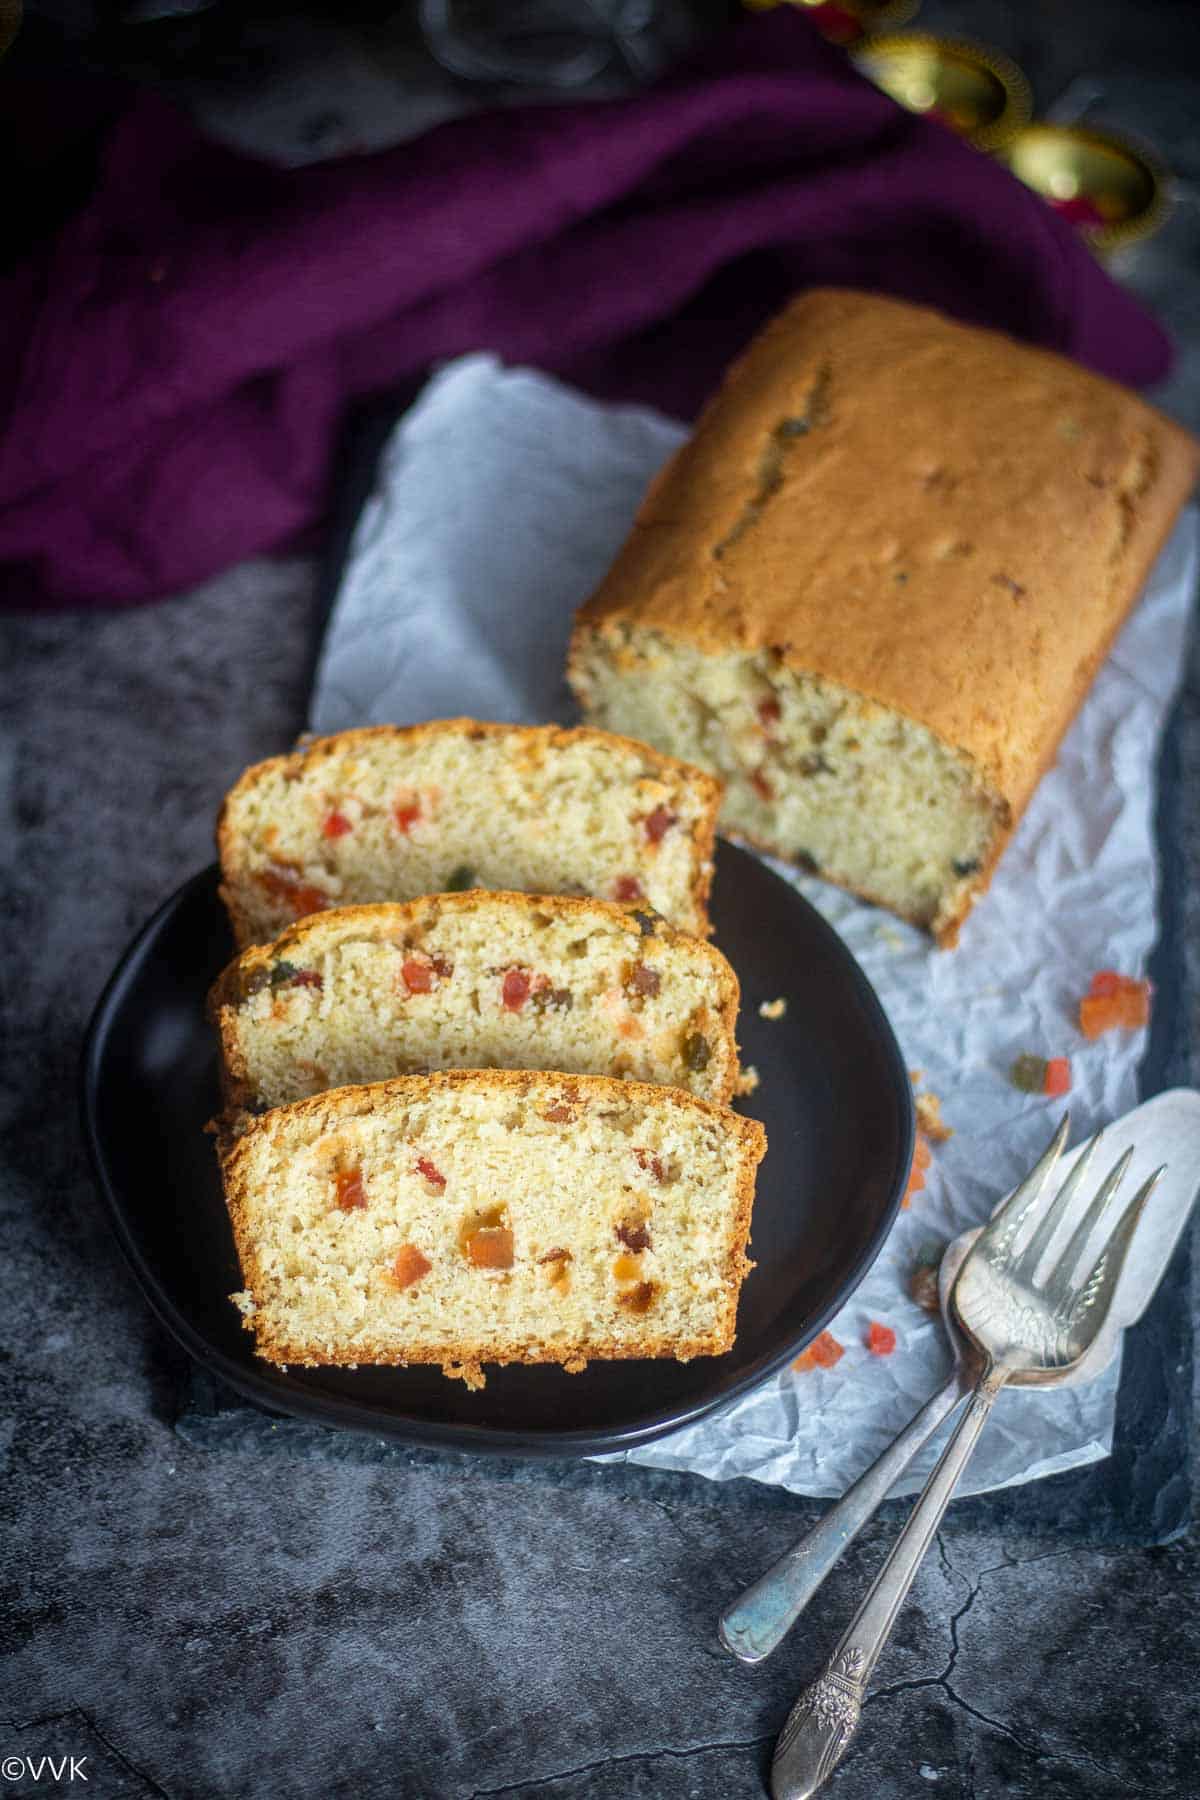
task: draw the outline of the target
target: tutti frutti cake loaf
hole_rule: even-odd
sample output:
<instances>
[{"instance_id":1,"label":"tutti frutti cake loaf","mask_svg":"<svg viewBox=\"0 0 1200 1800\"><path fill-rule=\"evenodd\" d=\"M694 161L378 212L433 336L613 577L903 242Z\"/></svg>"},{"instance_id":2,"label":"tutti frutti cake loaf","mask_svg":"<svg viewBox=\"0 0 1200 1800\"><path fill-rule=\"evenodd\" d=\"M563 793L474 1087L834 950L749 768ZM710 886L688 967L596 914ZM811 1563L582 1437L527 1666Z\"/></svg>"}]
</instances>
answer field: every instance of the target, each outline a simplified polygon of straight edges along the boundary
<instances>
[{"instance_id":1,"label":"tutti frutti cake loaf","mask_svg":"<svg viewBox=\"0 0 1200 1800\"><path fill-rule=\"evenodd\" d=\"M470 892L325 911L300 921L271 945L248 948L221 975L209 1000L221 1047L224 1100L229 1121L333 1087L444 1068L526 1068L609 1075L680 1087L720 1104L732 1096L737 1078L738 978L721 952L643 909L590 899L489 892Z\"/></svg>"},{"instance_id":2,"label":"tutti frutti cake loaf","mask_svg":"<svg viewBox=\"0 0 1200 1800\"><path fill-rule=\"evenodd\" d=\"M654 482L610 573L576 619L568 673L587 720L708 767L724 781L723 826L926 927L948 946L991 873L1134 600L1197 474L1197 443L1134 395L1058 356L903 303L859 293L817 290L791 304L737 362L691 438Z\"/></svg>"},{"instance_id":3,"label":"tutti frutti cake loaf","mask_svg":"<svg viewBox=\"0 0 1200 1800\"><path fill-rule=\"evenodd\" d=\"M223 896L239 947L272 940L299 917L328 908L476 888L574 894L645 903L682 929L706 935L713 838L721 788L711 776L627 738L589 729L505 726L459 718L404 728L378 726L310 740L293 752L250 767L225 798L217 829Z\"/></svg>"},{"instance_id":4,"label":"tutti frutti cake loaf","mask_svg":"<svg viewBox=\"0 0 1200 1800\"><path fill-rule=\"evenodd\" d=\"M225 1147L222 1173L245 1289L233 1296L263 1358L279 1364L431 1363L480 1386L483 1363L550 1362L576 1372L591 1358L691 1357L724 1352L733 1344L757 1167L766 1147L762 1126L678 1089L592 1076L506 1071L453 1071L334 1090L264 1114Z\"/></svg>"}]
</instances>

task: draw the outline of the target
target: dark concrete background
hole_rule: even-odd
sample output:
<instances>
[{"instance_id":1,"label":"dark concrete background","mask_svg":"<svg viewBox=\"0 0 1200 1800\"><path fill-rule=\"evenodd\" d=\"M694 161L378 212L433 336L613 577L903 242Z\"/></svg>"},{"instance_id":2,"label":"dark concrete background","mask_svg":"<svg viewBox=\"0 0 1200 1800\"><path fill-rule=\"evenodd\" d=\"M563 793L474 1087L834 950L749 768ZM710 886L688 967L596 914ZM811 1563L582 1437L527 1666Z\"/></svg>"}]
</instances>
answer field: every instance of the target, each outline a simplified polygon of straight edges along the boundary
<instances>
[{"instance_id":1,"label":"dark concrete background","mask_svg":"<svg viewBox=\"0 0 1200 1800\"><path fill-rule=\"evenodd\" d=\"M0 1358L4 1582L0 1608L0 1788L24 1796L75 1791L115 1797L477 1800L499 1793L546 1800L756 1800L787 1705L836 1638L885 1553L893 1527L876 1528L851 1552L803 1630L762 1670L744 1670L716 1646L718 1608L790 1543L802 1507L779 1494L620 1469L577 1487L503 1479L486 1465L377 1467L189 1448L172 1431L179 1360L132 1285L98 1208L75 1125L75 1065L86 1016L127 937L180 878L210 858L214 801L247 761L281 747L301 725L317 603L314 565L294 560L245 566L195 592L135 614L6 619L0 625L0 799L9 819L0 861L7 948L0 972L5 1297ZM1105 1551L956 1527L952 1511L880 1666L856 1746L830 1789L842 1800L1194 1800L1200 1792L1196 1533L1163 1549ZM1121 275L1153 299L1181 339L1180 366L1163 403L1200 425L1200 67L1179 50L1187 6L1013 5L928 5L919 20L1009 48L1032 75L1043 112L1074 76L1096 76L1104 98L1090 113L1156 141L1186 186L1168 229L1121 264ZM1190 970L1200 949L1200 661L1194 655L1182 715ZM87 1756L88 1785L6 1779L5 1756Z\"/></svg>"}]
</instances>

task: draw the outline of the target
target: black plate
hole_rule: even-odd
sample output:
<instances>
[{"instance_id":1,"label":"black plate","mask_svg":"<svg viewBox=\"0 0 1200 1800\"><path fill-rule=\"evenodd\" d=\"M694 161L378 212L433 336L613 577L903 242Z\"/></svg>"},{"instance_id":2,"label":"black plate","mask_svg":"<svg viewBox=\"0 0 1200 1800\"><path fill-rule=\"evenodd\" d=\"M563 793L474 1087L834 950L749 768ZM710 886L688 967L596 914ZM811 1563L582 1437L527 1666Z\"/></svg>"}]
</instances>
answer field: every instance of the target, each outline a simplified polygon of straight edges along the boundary
<instances>
[{"instance_id":1,"label":"black plate","mask_svg":"<svg viewBox=\"0 0 1200 1800\"><path fill-rule=\"evenodd\" d=\"M752 1253L758 1265L743 1286L736 1346L727 1356L677 1362L595 1362L576 1377L549 1366L489 1367L486 1389L474 1394L429 1367L279 1370L257 1359L228 1295L241 1284L210 1137L202 1130L217 1104L216 1053L203 1008L208 988L233 951L213 866L186 883L143 928L118 966L93 1015L83 1061L83 1120L93 1164L119 1240L155 1312L188 1350L227 1382L264 1406L345 1428L458 1448L561 1456L632 1447L724 1406L794 1357L840 1307L868 1270L894 1219L910 1167L914 1133L911 1089L897 1044L873 990L840 939L798 893L753 856L722 842L713 897L716 938L742 980L742 1058L760 1069L762 1085L742 1107L762 1120L770 1137L754 1210ZM789 1002L781 1021L762 1021L757 1005L782 994Z\"/></svg>"}]
</instances>

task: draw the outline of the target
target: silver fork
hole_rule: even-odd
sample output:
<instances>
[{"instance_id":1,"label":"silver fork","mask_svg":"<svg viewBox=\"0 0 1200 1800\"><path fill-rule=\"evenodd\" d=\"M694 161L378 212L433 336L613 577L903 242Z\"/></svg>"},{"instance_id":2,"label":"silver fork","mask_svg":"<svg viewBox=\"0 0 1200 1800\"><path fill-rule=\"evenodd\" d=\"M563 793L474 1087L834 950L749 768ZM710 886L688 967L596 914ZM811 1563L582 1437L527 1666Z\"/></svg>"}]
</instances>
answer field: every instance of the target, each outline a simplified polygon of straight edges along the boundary
<instances>
[{"instance_id":1,"label":"silver fork","mask_svg":"<svg viewBox=\"0 0 1200 1800\"><path fill-rule=\"evenodd\" d=\"M1050 1203L1042 1209L1042 1195L1068 1138L1068 1114L1041 1159L981 1233L960 1269L951 1298L957 1320L980 1354L983 1369L972 1398L878 1577L820 1676L798 1697L778 1741L770 1779L773 1800L806 1800L818 1791L842 1758L858 1724L867 1683L999 1392L1014 1375L1067 1370L1081 1359L1101 1329L1140 1215L1163 1170L1159 1168L1140 1188L1089 1264L1084 1256L1128 1169L1133 1150L1127 1151L1108 1174L1063 1249L1046 1264L1053 1241L1087 1173L1097 1142L1092 1140Z\"/></svg>"}]
</instances>

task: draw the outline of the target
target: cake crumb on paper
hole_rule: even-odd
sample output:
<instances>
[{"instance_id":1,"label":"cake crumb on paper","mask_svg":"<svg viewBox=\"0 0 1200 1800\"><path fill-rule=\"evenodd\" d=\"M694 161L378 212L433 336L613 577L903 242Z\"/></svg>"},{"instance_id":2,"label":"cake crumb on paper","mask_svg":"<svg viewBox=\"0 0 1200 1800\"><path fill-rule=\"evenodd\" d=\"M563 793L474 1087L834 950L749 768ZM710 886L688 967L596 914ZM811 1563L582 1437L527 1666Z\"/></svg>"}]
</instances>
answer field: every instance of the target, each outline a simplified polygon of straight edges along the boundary
<instances>
[{"instance_id":1,"label":"cake crumb on paper","mask_svg":"<svg viewBox=\"0 0 1200 1800\"><path fill-rule=\"evenodd\" d=\"M755 1065L746 1065L742 1070L738 1078L735 1089L736 1095L740 1097L747 1096L754 1093L760 1085L760 1075Z\"/></svg>"},{"instance_id":2,"label":"cake crumb on paper","mask_svg":"<svg viewBox=\"0 0 1200 1800\"><path fill-rule=\"evenodd\" d=\"M758 1008L759 1016L766 1020L775 1021L781 1019L787 1011L787 999L781 996L773 1000L761 1002Z\"/></svg>"}]
</instances>

